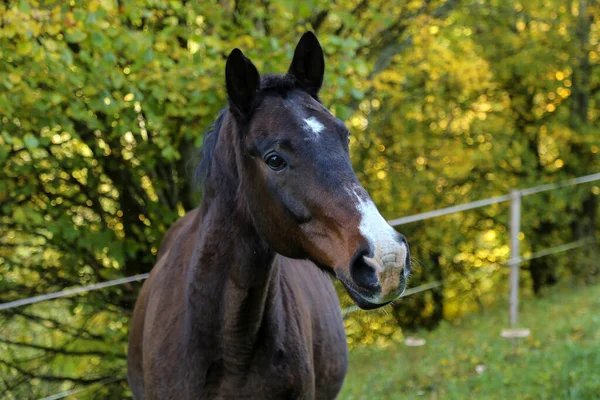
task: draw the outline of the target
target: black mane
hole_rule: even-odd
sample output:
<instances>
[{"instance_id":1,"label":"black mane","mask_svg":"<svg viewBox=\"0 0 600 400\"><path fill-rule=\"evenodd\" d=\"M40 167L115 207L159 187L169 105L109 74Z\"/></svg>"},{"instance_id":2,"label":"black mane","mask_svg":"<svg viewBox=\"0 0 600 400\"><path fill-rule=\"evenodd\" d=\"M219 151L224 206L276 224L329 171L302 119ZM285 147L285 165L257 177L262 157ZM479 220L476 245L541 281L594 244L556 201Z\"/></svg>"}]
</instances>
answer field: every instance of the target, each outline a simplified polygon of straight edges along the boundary
<instances>
[{"instance_id":1,"label":"black mane","mask_svg":"<svg viewBox=\"0 0 600 400\"><path fill-rule=\"evenodd\" d=\"M200 188L204 189L204 185L210 172L214 151L217 141L225 116L229 110L228 106L219 111L216 119L213 123L206 131L203 139L201 160L196 171L196 180ZM260 101L266 96L271 95L278 95L285 98L289 92L302 88L297 80L292 76L288 74L281 75L275 74L267 74L261 78L260 92L257 97L258 99L255 109L260 105ZM316 98L317 102L320 99Z\"/></svg>"},{"instance_id":2,"label":"black mane","mask_svg":"<svg viewBox=\"0 0 600 400\"><path fill-rule=\"evenodd\" d=\"M207 129L204 134L201 150L201 160L196 170L195 179L197 187L204 191L204 186L207 178L210 172L214 150L217 142L218 136L220 131L226 114L228 110L228 106L220 110L215 121Z\"/></svg>"}]
</instances>

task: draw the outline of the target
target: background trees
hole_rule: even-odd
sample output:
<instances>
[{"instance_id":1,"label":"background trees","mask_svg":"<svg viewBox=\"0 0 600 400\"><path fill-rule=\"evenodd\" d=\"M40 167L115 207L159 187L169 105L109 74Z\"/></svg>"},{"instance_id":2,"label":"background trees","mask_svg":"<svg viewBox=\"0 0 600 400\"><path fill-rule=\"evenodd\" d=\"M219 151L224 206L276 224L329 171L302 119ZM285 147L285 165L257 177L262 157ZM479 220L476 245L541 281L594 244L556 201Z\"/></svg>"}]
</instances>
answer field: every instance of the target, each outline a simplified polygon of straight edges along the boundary
<instances>
[{"instance_id":1,"label":"background trees","mask_svg":"<svg viewBox=\"0 0 600 400\"><path fill-rule=\"evenodd\" d=\"M200 202L192 177L203 133L226 102L223 86L224 59L233 47L241 47L262 71L285 71L302 30L316 30L328 62L322 101L352 129L351 150L356 172L386 217L392 218L505 193L511 189L600 171L597 101L600 90L598 63L599 4L591 1L422 0L397 2L375 1L264 1L254 4L237 1L22 1L0 3L0 294L1 302L150 271L163 234L173 221ZM128 319L139 284L130 284L39 305L9 310L0 314L0 389L17 398L35 398L82 384L123 375ZM350 344L383 342L409 327L434 327L440 320L485 307L503 289L504 273L499 264L507 259L506 207L498 206L401 227L411 240L418 265L411 285L442 279L449 285L399 303L389 315L357 313L347 320ZM526 265L530 278L525 285L540 295L548 285L567 278L590 282L598 276L598 184L526 198L523 228L525 250L533 251L584 237L595 237L589 247L566 256L539 259ZM102 388L120 397L126 389L121 381Z\"/></svg>"}]
</instances>

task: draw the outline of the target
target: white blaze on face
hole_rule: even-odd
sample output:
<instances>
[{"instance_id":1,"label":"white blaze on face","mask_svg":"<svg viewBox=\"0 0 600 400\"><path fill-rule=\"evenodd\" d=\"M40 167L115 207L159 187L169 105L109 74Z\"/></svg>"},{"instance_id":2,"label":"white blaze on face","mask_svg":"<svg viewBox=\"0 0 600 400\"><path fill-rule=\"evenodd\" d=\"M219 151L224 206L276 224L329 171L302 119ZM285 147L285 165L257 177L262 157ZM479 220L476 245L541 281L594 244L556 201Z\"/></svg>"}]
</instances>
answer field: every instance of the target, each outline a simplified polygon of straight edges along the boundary
<instances>
[{"instance_id":1,"label":"white blaze on face","mask_svg":"<svg viewBox=\"0 0 600 400\"><path fill-rule=\"evenodd\" d=\"M314 117L304 118L305 127L307 131L311 134L311 138L314 139L318 138L320 133L325 129L324 125L318 120Z\"/></svg>"},{"instance_id":2,"label":"white blaze on face","mask_svg":"<svg viewBox=\"0 0 600 400\"><path fill-rule=\"evenodd\" d=\"M373 252L373 258L365 258L368 262L376 271L381 288L381 293L383 297L390 295L395 296L400 280L402 273L406 276L408 272L405 267L408 250L404 242L398 241L398 234L385 220L380 214L372 200L368 199L363 199L359 194L355 192L358 202L358 209L361 216L361 220L359 228L362 235L369 241L369 245Z\"/></svg>"}]
</instances>

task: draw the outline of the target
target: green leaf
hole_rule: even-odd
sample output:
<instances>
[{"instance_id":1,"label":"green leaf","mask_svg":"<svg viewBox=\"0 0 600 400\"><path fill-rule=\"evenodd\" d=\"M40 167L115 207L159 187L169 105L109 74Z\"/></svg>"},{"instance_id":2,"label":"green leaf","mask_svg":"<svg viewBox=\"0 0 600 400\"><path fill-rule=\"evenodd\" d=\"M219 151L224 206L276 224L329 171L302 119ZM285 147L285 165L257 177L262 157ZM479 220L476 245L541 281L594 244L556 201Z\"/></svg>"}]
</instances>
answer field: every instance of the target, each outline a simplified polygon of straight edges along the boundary
<instances>
[{"instance_id":1,"label":"green leaf","mask_svg":"<svg viewBox=\"0 0 600 400\"><path fill-rule=\"evenodd\" d=\"M26 148L30 150L36 149L38 147L39 143L38 139L31 134L26 134L24 137L24 143Z\"/></svg>"},{"instance_id":2,"label":"green leaf","mask_svg":"<svg viewBox=\"0 0 600 400\"><path fill-rule=\"evenodd\" d=\"M360 100L364 99L364 93L361 91L355 88L354 88L350 90L353 97L357 100Z\"/></svg>"},{"instance_id":3,"label":"green leaf","mask_svg":"<svg viewBox=\"0 0 600 400\"><path fill-rule=\"evenodd\" d=\"M4 164L8 157L8 152L5 148L0 146L0 166Z\"/></svg>"},{"instance_id":4,"label":"green leaf","mask_svg":"<svg viewBox=\"0 0 600 400\"><path fill-rule=\"evenodd\" d=\"M77 237L78 233L73 227L72 225L63 222L62 227L62 233L63 237L67 239L68 241L72 241Z\"/></svg>"},{"instance_id":5,"label":"green leaf","mask_svg":"<svg viewBox=\"0 0 600 400\"><path fill-rule=\"evenodd\" d=\"M117 62L117 59L113 52L107 52L103 55L103 59L108 62L108 63L113 64Z\"/></svg>"},{"instance_id":6,"label":"green leaf","mask_svg":"<svg viewBox=\"0 0 600 400\"><path fill-rule=\"evenodd\" d=\"M336 105L338 106L335 106L335 112L337 117L343 121L349 119L352 114L352 109L348 107L340 105Z\"/></svg>"},{"instance_id":7,"label":"green leaf","mask_svg":"<svg viewBox=\"0 0 600 400\"><path fill-rule=\"evenodd\" d=\"M73 62L73 55L70 49L68 48L64 48L61 53L61 57L62 61L68 65L72 64Z\"/></svg>"},{"instance_id":8,"label":"green leaf","mask_svg":"<svg viewBox=\"0 0 600 400\"><path fill-rule=\"evenodd\" d=\"M59 93L52 93L50 97L50 103L52 103L54 105L61 103L62 97Z\"/></svg>"},{"instance_id":9,"label":"green leaf","mask_svg":"<svg viewBox=\"0 0 600 400\"><path fill-rule=\"evenodd\" d=\"M171 146L169 146L165 148L161 151L162 158L163 157L167 160L171 160L175 159L177 155L177 151Z\"/></svg>"},{"instance_id":10,"label":"green leaf","mask_svg":"<svg viewBox=\"0 0 600 400\"><path fill-rule=\"evenodd\" d=\"M105 38L100 32L97 31L93 31L91 35L91 41L93 45L99 48L104 48L107 43L107 42Z\"/></svg>"},{"instance_id":11,"label":"green leaf","mask_svg":"<svg viewBox=\"0 0 600 400\"><path fill-rule=\"evenodd\" d=\"M35 224L37 225L41 225L45 222L43 218L39 213L32 209L28 208L25 209L25 214L28 218L30 220Z\"/></svg>"},{"instance_id":12,"label":"green leaf","mask_svg":"<svg viewBox=\"0 0 600 400\"><path fill-rule=\"evenodd\" d=\"M84 31L78 30L74 30L71 32L66 34L65 38L67 42L74 43L79 43L86 39L87 35Z\"/></svg>"},{"instance_id":13,"label":"green leaf","mask_svg":"<svg viewBox=\"0 0 600 400\"><path fill-rule=\"evenodd\" d=\"M142 60L147 63L150 62L154 60L154 56L153 52L151 48L147 48L144 52L143 57L142 55Z\"/></svg>"},{"instance_id":14,"label":"green leaf","mask_svg":"<svg viewBox=\"0 0 600 400\"><path fill-rule=\"evenodd\" d=\"M12 144L13 142L12 136L9 133L8 131L3 130L1 133L2 138L7 142L5 143Z\"/></svg>"},{"instance_id":15,"label":"green leaf","mask_svg":"<svg viewBox=\"0 0 600 400\"><path fill-rule=\"evenodd\" d=\"M15 207L13 211L13 217L14 221L18 223L25 224L27 223L27 219L26 215L24 211L21 207Z\"/></svg>"},{"instance_id":16,"label":"green leaf","mask_svg":"<svg viewBox=\"0 0 600 400\"><path fill-rule=\"evenodd\" d=\"M21 0L19 1L19 5L18 7L21 12L28 14L30 11L30 6L28 0Z\"/></svg>"}]
</instances>

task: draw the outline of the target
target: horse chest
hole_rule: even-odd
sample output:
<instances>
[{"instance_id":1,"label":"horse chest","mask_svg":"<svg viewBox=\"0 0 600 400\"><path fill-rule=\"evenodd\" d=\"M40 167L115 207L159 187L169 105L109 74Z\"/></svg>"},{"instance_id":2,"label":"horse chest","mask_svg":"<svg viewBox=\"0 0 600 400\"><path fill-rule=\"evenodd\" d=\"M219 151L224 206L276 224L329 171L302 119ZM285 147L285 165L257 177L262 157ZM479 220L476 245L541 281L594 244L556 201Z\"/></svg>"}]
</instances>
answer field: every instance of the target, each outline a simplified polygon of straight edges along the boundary
<instances>
[{"instance_id":1,"label":"horse chest","mask_svg":"<svg viewBox=\"0 0 600 400\"><path fill-rule=\"evenodd\" d=\"M280 342L276 344L263 336L254 351L249 365L231 365L221 358L211 363L206 373L205 386L202 391L208 394L207 398L262 398L285 399L314 398L314 381L315 369L310 350L306 344Z\"/></svg>"},{"instance_id":2,"label":"horse chest","mask_svg":"<svg viewBox=\"0 0 600 400\"><path fill-rule=\"evenodd\" d=\"M342 385L347 370L347 349L344 329L342 324L329 324L323 322L332 320L319 313L305 315L297 315L287 318L285 323L278 325L282 319L272 321L265 331L260 352L256 360L256 366L261 373L258 373L265 388L270 388L266 392L286 394L274 398L334 399Z\"/></svg>"},{"instance_id":3,"label":"horse chest","mask_svg":"<svg viewBox=\"0 0 600 400\"><path fill-rule=\"evenodd\" d=\"M339 343L339 332L314 332L311 325L296 320L290 324L274 326L275 321L269 321L260 333L250 364L236 371L226 364L223 359L215 360L208 369L206 376L206 385L202 391L207 394L207 398L308 399L334 399L341 388L347 367L347 356L345 342ZM314 333L318 333L319 343L314 343Z\"/></svg>"}]
</instances>

